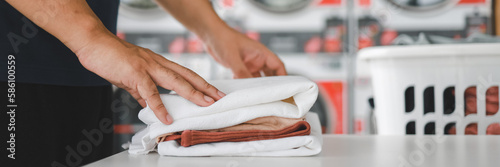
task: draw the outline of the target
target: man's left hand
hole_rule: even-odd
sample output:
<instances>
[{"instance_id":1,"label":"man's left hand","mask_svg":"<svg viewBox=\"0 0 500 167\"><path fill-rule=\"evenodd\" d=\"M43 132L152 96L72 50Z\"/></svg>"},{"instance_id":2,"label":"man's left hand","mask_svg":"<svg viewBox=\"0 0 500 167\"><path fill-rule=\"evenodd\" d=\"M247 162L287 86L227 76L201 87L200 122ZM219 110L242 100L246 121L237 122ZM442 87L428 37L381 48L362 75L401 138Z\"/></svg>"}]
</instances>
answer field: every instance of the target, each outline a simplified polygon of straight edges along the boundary
<instances>
[{"instance_id":1,"label":"man's left hand","mask_svg":"<svg viewBox=\"0 0 500 167\"><path fill-rule=\"evenodd\" d=\"M229 28L227 29L222 29L211 34L204 40L207 50L216 61L226 67L231 69L234 75L234 78L240 78L261 77L261 71L266 76L287 75L283 62L279 59L277 55L260 43L249 38L233 29Z\"/></svg>"}]
</instances>

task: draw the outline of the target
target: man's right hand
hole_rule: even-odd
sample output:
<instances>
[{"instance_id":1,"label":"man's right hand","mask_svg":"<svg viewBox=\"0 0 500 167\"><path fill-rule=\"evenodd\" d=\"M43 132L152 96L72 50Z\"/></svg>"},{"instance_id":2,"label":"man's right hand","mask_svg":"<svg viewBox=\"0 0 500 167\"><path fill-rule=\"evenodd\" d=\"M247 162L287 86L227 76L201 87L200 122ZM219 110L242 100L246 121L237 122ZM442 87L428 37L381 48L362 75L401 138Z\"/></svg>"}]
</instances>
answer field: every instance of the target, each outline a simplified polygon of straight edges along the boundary
<instances>
[{"instance_id":1,"label":"man's right hand","mask_svg":"<svg viewBox=\"0 0 500 167\"><path fill-rule=\"evenodd\" d=\"M172 90L181 96L194 103L200 106L208 106L221 98L225 95L194 72L182 66L168 60L162 56L142 47L136 46L119 39L112 34L98 35L96 33L96 38L91 42L75 52L84 67L93 72L117 86L126 90L145 108L146 104L152 109L159 120L165 124L170 124L174 121L167 111L161 100L156 86L158 85L166 89Z\"/></svg>"},{"instance_id":2,"label":"man's right hand","mask_svg":"<svg viewBox=\"0 0 500 167\"><path fill-rule=\"evenodd\" d=\"M171 124L173 120L164 107L156 87L158 85L167 89L173 90L181 96L194 103L201 106L209 106L224 96L224 94L208 83L202 78L192 71L168 60L163 57L149 50L128 43L118 38L106 29L106 28L88 5L85 0L7 0L7 2L36 24L57 38L76 54L84 67L119 87L123 88L133 95L143 107L147 103L161 122L165 124Z\"/></svg>"}]
</instances>

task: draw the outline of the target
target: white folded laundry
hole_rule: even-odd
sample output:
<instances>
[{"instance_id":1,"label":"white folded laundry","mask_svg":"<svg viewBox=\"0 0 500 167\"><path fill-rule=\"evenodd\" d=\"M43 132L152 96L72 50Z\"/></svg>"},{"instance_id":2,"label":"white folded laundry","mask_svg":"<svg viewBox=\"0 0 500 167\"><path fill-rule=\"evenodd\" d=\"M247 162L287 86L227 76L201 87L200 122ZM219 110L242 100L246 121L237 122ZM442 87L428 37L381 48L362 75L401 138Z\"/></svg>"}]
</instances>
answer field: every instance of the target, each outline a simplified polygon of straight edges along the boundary
<instances>
[{"instance_id":1,"label":"white folded laundry","mask_svg":"<svg viewBox=\"0 0 500 167\"><path fill-rule=\"evenodd\" d=\"M187 156L304 156L317 154L322 150L321 129L318 117L313 113L306 114L317 99L318 89L315 83L305 78L296 76L279 76L273 77L212 81L209 82L227 95L208 107L201 107L175 94L165 94L160 96L168 112L172 115L174 122L170 125L165 125L160 122L148 106L139 112L139 118L149 126L135 135L134 134L128 153L135 154L146 154L156 149L160 155ZM200 144L188 147L182 147L174 141L166 141L156 145L156 138L163 134L188 130L201 130L218 129L235 125L260 117L273 116L292 118L301 118L307 114L306 118L311 127L311 134L307 136L299 136L277 139L242 142L225 142ZM290 97L294 97L295 105L281 101Z\"/></svg>"}]
</instances>

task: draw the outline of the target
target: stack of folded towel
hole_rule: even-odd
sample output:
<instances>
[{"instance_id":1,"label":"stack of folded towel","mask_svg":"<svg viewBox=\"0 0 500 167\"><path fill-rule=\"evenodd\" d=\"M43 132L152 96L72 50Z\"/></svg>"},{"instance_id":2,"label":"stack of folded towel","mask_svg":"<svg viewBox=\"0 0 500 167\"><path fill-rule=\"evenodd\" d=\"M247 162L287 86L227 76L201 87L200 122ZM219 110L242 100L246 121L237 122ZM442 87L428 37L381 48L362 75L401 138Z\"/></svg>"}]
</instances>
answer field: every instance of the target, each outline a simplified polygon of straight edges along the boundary
<instances>
[{"instance_id":1,"label":"stack of folded towel","mask_svg":"<svg viewBox=\"0 0 500 167\"><path fill-rule=\"evenodd\" d=\"M322 141L320 123L316 114L308 112L318 96L318 89L315 83L302 77L292 76L281 76L277 77L271 77L213 81L209 82L227 95L208 107L201 107L175 94L169 94L161 95L162 101L175 121L170 125L165 125L160 122L148 106L139 112L139 118L149 126L135 135L128 151L132 154L146 154L152 151L156 151L161 155L184 156L305 156L318 154L321 150Z\"/></svg>"}]
</instances>

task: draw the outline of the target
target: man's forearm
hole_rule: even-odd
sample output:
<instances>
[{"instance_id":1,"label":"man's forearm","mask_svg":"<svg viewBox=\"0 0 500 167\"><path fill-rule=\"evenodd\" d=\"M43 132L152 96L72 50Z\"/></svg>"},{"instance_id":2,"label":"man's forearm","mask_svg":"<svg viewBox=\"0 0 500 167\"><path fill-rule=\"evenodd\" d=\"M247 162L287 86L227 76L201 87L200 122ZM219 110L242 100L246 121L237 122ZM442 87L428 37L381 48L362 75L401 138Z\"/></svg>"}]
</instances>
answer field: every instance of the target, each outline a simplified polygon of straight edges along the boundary
<instances>
[{"instance_id":1,"label":"man's forearm","mask_svg":"<svg viewBox=\"0 0 500 167\"><path fill-rule=\"evenodd\" d=\"M179 21L188 29L196 33L199 37L203 39L207 36L211 34L218 34L215 32L220 32L225 31L229 28L224 21L220 19L211 6L210 1L206 0L156 0L160 6L164 8Z\"/></svg>"},{"instance_id":2,"label":"man's forearm","mask_svg":"<svg viewBox=\"0 0 500 167\"><path fill-rule=\"evenodd\" d=\"M93 12L85 0L5 0L11 5L33 22L43 29L56 37L75 53L90 42L96 37L102 35L109 35L110 33L105 27L99 19Z\"/></svg>"}]
</instances>

